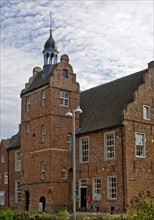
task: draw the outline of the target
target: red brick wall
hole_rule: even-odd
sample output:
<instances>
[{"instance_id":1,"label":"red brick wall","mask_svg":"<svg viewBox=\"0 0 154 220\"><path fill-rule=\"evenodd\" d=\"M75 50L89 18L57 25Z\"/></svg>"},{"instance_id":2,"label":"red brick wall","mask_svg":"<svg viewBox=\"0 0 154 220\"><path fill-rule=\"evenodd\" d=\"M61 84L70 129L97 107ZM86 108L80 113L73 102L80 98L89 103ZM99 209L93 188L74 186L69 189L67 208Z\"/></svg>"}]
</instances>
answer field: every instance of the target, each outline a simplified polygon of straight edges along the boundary
<instances>
[{"instance_id":1,"label":"red brick wall","mask_svg":"<svg viewBox=\"0 0 154 220\"><path fill-rule=\"evenodd\" d=\"M93 178L98 177L100 177L102 181L102 200L97 202L100 207L101 210L105 212L109 211L108 205L109 207L113 206L117 210L122 210L123 206L123 197L122 176L122 149L121 128L116 127L110 129L102 130L79 136L79 138L88 136L90 145L89 148L90 149L89 156L89 162L87 163L79 163L79 151L77 151L77 176L78 180L85 179L87 179L88 194L92 195L92 182ZM112 131L116 132L115 133L115 159L109 160L105 160L104 157L104 134ZM107 195L107 177L109 176L116 176L117 178L117 199L114 201L108 200ZM77 142L77 149L79 149L79 146ZM81 199L79 194L79 205L80 203L80 199Z\"/></svg>"},{"instance_id":2,"label":"red brick wall","mask_svg":"<svg viewBox=\"0 0 154 220\"><path fill-rule=\"evenodd\" d=\"M0 178L1 178L0 183L0 192L4 191L5 193L5 205L1 205L3 206L0 205L0 211L1 209L5 209L8 205L8 184L4 184L4 173L7 172L8 172L8 161L7 148L9 143L9 139L5 140L2 139L0 143L0 173L1 177ZM4 164L2 161L2 156L4 156Z\"/></svg>"}]
</instances>

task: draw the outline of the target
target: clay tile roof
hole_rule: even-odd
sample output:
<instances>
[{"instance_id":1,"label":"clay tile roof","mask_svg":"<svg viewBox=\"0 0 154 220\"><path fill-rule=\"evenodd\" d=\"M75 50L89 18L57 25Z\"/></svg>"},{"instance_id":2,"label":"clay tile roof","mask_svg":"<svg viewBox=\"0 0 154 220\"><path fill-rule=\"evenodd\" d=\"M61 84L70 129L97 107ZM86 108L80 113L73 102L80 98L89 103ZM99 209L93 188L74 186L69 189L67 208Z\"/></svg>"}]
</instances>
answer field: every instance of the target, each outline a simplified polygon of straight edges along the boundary
<instances>
[{"instance_id":1,"label":"clay tile roof","mask_svg":"<svg viewBox=\"0 0 154 220\"><path fill-rule=\"evenodd\" d=\"M10 143L8 147L8 150L10 150L14 148L22 146L21 145L21 137L20 132L18 133L11 138Z\"/></svg>"},{"instance_id":2,"label":"clay tile roof","mask_svg":"<svg viewBox=\"0 0 154 220\"><path fill-rule=\"evenodd\" d=\"M53 65L47 65L45 66L49 68L44 68L44 70L40 72L36 75L32 81L27 87L28 88L23 89L21 92L21 97L24 93L25 94L32 91L45 85L49 83L50 82L50 78L52 75L53 71L57 66L57 64Z\"/></svg>"},{"instance_id":3,"label":"clay tile roof","mask_svg":"<svg viewBox=\"0 0 154 220\"><path fill-rule=\"evenodd\" d=\"M81 92L80 101L80 106L83 112L80 116L80 125L81 129L79 130L78 134L84 133L97 130L106 128L120 125L122 122L122 111L128 104L129 103L133 101L133 94L135 90L137 90L140 84L144 83L144 75L147 70L143 70L143 71L138 72L124 77L102 85Z\"/></svg>"}]
</instances>

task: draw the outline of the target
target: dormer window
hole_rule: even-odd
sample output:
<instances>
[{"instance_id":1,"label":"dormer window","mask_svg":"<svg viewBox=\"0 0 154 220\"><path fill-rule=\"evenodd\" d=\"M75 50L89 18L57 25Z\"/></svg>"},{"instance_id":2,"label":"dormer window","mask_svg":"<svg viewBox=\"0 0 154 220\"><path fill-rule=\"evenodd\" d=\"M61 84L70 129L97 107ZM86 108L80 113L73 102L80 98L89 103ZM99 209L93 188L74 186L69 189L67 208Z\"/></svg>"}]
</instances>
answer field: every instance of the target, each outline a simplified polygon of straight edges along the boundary
<instances>
[{"instance_id":1,"label":"dormer window","mask_svg":"<svg viewBox=\"0 0 154 220\"><path fill-rule=\"evenodd\" d=\"M61 91L60 94L60 105L65 106L69 106L69 92L67 91Z\"/></svg>"},{"instance_id":2,"label":"dormer window","mask_svg":"<svg viewBox=\"0 0 154 220\"><path fill-rule=\"evenodd\" d=\"M143 119L146 120L150 120L150 106L143 105Z\"/></svg>"},{"instance_id":3,"label":"dormer window","mask_svg":"<svg viewBox=\"0 0 154 220\"><path fill-rule=\"evenodd\" d=\"M63 69L63 76L64 78L68 78L68 70L67 69Z\"/></svg>"}]
</instances>

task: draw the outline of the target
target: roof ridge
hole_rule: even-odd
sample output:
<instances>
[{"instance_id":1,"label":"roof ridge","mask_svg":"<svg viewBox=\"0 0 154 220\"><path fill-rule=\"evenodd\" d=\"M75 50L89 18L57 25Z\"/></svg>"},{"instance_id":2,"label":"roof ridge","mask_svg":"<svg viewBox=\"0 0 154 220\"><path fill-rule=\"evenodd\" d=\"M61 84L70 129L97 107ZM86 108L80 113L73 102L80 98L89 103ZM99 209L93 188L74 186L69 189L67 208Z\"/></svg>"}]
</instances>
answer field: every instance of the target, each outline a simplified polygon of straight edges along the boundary
<instances>
[{"instance_id":1,"label":"roof ridge","mask_svg":"<svg viewBox=\"0 0 154 220\"><path fill-rule=\"evenodd\" d=\"M129 78L130 77L136 74L138 74L146 71L147 69L148 68L145 69L140 71L127 75L120 78L114 79L111 81L104 83L101 84L88 89L81 91L81 93L91 90L97 88L101 87L114 82L119 81L123 79Z\"/></svg>"}]
</instances>

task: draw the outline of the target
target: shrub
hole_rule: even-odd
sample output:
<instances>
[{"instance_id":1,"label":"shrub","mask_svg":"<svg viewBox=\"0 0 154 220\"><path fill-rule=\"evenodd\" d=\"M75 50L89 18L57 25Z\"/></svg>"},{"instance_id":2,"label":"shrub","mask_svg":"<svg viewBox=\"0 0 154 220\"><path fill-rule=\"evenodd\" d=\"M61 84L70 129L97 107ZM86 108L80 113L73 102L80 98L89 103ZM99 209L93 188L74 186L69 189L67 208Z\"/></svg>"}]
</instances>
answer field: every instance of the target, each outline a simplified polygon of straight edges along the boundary
<instances>
[{"instance_id":1,"label":"shrub","mask_svg":"<svg viewBox=\"0 0 154 220\"><path fill-rule=\"evenodd\" d=\"M14 212L10 209L8 209L0 213L0 220L14 220Z\"/></svg>"},{"instance_id":2,"label":"shrub","mask_svg":"<svg viewBox=\"0 0 154 220\"><path fill-rule=\"evenodd\" d=\"M56 219L61 220L69 220L70 218L70 213L66 210L63 210L59 211L56 215Z\"/></svg>"}]
</instances>

